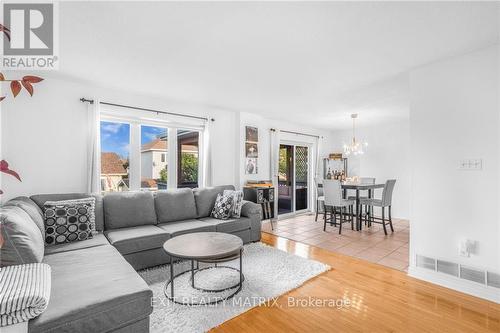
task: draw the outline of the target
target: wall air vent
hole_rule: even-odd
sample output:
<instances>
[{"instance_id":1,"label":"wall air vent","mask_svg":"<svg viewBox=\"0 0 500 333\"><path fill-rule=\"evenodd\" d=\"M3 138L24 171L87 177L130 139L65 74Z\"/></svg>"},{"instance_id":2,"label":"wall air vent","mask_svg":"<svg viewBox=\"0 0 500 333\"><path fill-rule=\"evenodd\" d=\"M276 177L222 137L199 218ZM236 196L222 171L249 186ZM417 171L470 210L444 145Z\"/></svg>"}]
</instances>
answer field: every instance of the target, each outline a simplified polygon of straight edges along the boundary
<instances>
[{"instance_id":1,"label":"wall air vent","mask_svg":"<svg viewBox=\"0 0 500 333\"><path fill-rule=\"evenodd\" d=\"M425 256L417 255L416 258L416 266L419 267L434 270L436 269L436 260Z\"/></svg>"},{"instance_id":2,"label":"wall air vent","mask_svg":"<svg viewBox=\"0 0 500 333\"><path fill-rule=\"evenodd\" d=\"M491 287L500 289L500 274L456 263L420 255L416 255L416 266L422 268L449 275L454 276L461 279L470 281Z\"/></svg>"},{"instance_id":3,"label":"wall air vent","mask_svg":"<svg viewBox=\"0 0 500 333\"><path fill-rule=\"evenodd\" d=\"M475 269L470 267L464 266L460 266L460 278L463 279L483 284L486 282L485 271Z\"/></svg>"},{"instance_id":4,"label":"wall air vent","mask_svg":"<svg viewBox=\"0 0 500 333\"><path fill-rule=\"evenodd\" d=\"M487 272L487 285L492 287L499 288L500 288L500 274L495 273L491 272Z\"/></svg>"},{"instance_id":5,"label":"wall air vent","mask_svg":"<svg viewBox=\"0 0 500 333\"><path fill-rule=\"evenodd\" d=\"M451 275L457 277L459 277L459 265L455 263L449 262L447 261L437 260L437 271L443 273Z\"/></svg>"}]
</instances>

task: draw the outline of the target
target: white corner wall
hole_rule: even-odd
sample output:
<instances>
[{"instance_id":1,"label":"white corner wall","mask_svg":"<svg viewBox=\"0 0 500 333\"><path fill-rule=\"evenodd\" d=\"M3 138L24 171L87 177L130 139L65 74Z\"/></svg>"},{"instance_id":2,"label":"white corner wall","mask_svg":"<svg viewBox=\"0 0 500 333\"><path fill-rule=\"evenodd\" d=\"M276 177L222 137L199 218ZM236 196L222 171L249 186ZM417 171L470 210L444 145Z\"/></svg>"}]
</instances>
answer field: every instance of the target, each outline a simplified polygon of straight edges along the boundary
<instances>
[{"instance_id":1,"label":"white corner wall","mask_svg":"<svg viewBox=\"0 0 500 333\"><path fill-rule=\"evenodd\" d=\"M82 97L100 96L101 100L186 114L208 116L216 118L211 128L211 136L213 159L214 185L229 184L240 186L250 179L270 179L270 127L310 133L324 136L322 156L326 156L329 152L330 132L309 128L305 128L292 122L268 119L260 115L198 104L182 102L163 98L107 89L84 81L66 77L58 73L42 73L45 80L36 86L34 97L29 97L24 91L16 98L7 98L0 104L1 148L1 158L7 160L12 168L19 172L22 178L22 183L4 173L0 174L0 188L5 192L0 198L4 202L14 197L39 193L82 192L86 191L87 163L87 146L89 142L87 127L87 105L78 101ZM245 175L244 168L244 131L246 125L259 127L259 172L255 175Z\"/></svg>"},{"instance_id":2,"label":"white corner wall","mask_svg":"<svg viewBox=\"0 0 500 333\"><path fill-rule=\"evenodd\" d=\"M410 215L409 207L410 201L410 144L409 121L407 118L399 121L395 121L374 126L364 126L356 128L357 138L369 143L365 150L365 154L356 156L352 155L348 157L348 176L375 177L377 183L384 182L389 179L396 179L396 184L393 195L392 213L394 218L401 218L408 219ZM349 143L352 138L352 130L343 130L334 132L335 151L343 152L343 143ZM376 191L375 196L380 197L382 191ZM401 112L408 114L408 110L401 110Z\"/></svg>"},{"instance_id":3,"label":"white corner wall","mask_svg":"<svg viewBox=\"0 0 500 333\"><path fill-rule=\"evenodd\" d=\"M410 74L410 92L411 98L410 115L412 183L411 200L410 274L434 282L500 302L500 292L493 288L481 288L479 284L463 282L441 274L437 276L421 272L415 266L415 255L419 254L491 271L500 272L499 181L499 114L499 46L491 47L435 63L413 70ZM459 241L466 238L476 241L476 252L470 257L459 257ZM482 159L483 167L480 171L458 171L460 159Z\"/></svg>"}]
</instances>

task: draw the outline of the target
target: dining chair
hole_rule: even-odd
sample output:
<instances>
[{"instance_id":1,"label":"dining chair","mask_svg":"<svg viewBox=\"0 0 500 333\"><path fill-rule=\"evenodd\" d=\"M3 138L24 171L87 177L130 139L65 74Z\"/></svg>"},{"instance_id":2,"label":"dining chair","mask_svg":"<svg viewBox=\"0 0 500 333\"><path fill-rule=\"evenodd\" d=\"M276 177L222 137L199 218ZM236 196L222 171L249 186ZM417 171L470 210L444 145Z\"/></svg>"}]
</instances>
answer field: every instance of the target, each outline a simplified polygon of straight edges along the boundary
<instances>
[{"instance_id":1,"label":"dining chair","mask_svg":"<svg viewBox=\"0 0 500 333\"><path fill-rule=\"evenodd\" d=\"M395 178L390 180L387 180L383 189L382 195L381 199L367 198L360 199L361 212L361 216L363 216L363 206L365 206L366 211L373 211L373 207L380 207L382 210L382 214L381 218L375 217L374 214L365 214L365 222L367 219L369 227L373 223L379 223L383 225L385 235L387 235L386 225L389 224L392 232L394 232L392 221L392 215L391 211L392 203L392 198L394 187L396 182ZM386 223L385 214L385 209L388 208L388 223Z\"/></svg>"},{"instance_id":2,"label":"dining chair","mask_svg":"<svg viewBox=\"0 0 500 333\"><path fill-rule=\"evenodd\" d=\"M325 215L324 203L324 193L322 185L324 180L318 177L314 178L316 190L316 211L315 222L317 222L318 216L321 210Z\"/></svg>"},{"instance_id":3,"label":"dining chair","mask_svg":"<svg viewBox=\"0 0 500 333\"><path fill-rule=\"evenodd\" d=\"M361 185L362 184L375 184L376 178L372 177L360 177L359 181ZM371 215L372 214L372 210L370 206L366 212L367 215ZM348 198L346 199L352 200L356 200L356 196L348 196ZM369 198L371 196L360 196L360 200ZM365 226L366 224L367 223L365 219Z\"/></svg>"},{"instance_id":4,"label":"dining chair","mask_svg":"<svg viewBox=\"0 0 500 333\"><path fill-rule=\"evenodd\" d=\"M336 219L337 207L339 210L339 235L342 231L342 224L350 222L351 224L351 229L354 230L353 206L355 202L353 200L349 200L343 199L343 194L340 181L338 180L324 180L323 184L324 196L324 231L326 231L326 226L327 222L328 222L332 225L336 226L337 222ZM330 212L330 220L328 221L327 216L328 209Z\"/></svg>"}]
</instances>

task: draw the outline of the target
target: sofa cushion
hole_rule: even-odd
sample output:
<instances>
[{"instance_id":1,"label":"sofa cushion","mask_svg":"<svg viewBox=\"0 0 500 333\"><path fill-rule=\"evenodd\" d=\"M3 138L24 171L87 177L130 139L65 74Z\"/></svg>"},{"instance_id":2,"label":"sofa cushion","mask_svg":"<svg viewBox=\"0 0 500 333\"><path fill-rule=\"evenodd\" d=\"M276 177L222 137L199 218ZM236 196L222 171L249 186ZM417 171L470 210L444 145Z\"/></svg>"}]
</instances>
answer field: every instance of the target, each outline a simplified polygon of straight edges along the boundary
<instances>
[{"instance_id":1,"label":"sofa cushion","mask_svg":"<svg viewBox=\"0 0 500 333\"><path fill-rule=\"evenodd\" d=\"M104 196L103 201L104 205L105 227L106 230L121 228L125 228L143 225L153 225L157 223L157 219L155 211L153 194L148 191L131 191L129 192L121 192L109 193Z\"/></svg>"},{"instance_id":2,"label":"sofa cushion","mask_svg":"<svg viewBox=\"0 0 500 333\"><path fill-rule=\"evenodd\" d=\"M42 234L42 238L45 238L43 211L34 201L27 197L17 197L10 200L3 206L14 206L18 207L22 209L30 216L33 221L37 226Z\"/></svg>"},{"instance_id":3,"label":"sofa cushion","mask_svg":"<svg viewBox=\"0 0 500 333\"><path fill-rule=\"evenodd\" d=\"M103 196L99 194L79 193L64 193L62 194L44 194L34 195L30 197L40 208L42 211L46 201L59 201L68 200L81 199L91 197L95 197L95 226L97 231L104 231L103 201Z\"/></svg>"},{"instance_id":4,"label":"sofa cushion","mask_svg":"<svg viewBox=\"0 0 500 333\"><path fill-rule=\"evenodd\" d=\"M211 187L203 188L197 188L193 189L193 192L195 199L197 211L197 216L198 218L211 216L210 215L213 208L218 194L223 192L225 190L234 190L234 186L230 185L226 185L224 186Z\"/></svg>"},{"instance_id":5,"label":"sofa cushion","mask_svg":"<svg viewBox=\"0 0 500 333\"><path fill-rule=\"evenodd\" d=\"M0 208L0 222L1 226L0 230L3 243L1 246L0 267L32 263L38 263L42 261L44 254L44 242L40 231L35 223L23 209L13 206L9 206Z\"/></svg>"},{"instance_id":6,"label":"sofa cushion","mask_svg":"<svg viewBox=\"0 0 500 333\"><path fill-rule=\"evenodd\" d=\"M232 233L247 230L251 229L251 219L244 217L237 219L220 220L215 218L209 217L199 219L199 220L210 224L215 224L216 230L218 232Z\"/></svg>"},{"instance_id":7,"label":"sofa cushion","mask_svg":"<svg viewBox=\"0 0 500 333\"><path fill-rule=\"evenodd\" d=\"M46 311L36 318L29 321L28 326L29 332L109 332L148 317L152 310L151 301L152 293L148 286L113 246L105 245L78 250L58 253L45 256L43 262L51 266L52 272L52 288L50 301Z\"/></svg>"},{"instance_id":8,"label":"sofa cushion","mask_svg":"<svg viewBox=\"0 0 500 333\"><path fill-rule=\"evenodd\" d=\"M93 247L95 246L110 245L109 241L107 239L102 232L97 234L92 238L82 241L67 243L56 245L50 246L45 248L45 255L82 249Z\"/></svg>"},{"instance_id":9,"label":"sofa cushion","mask_svg":"<svg viewBox=\"0 0 500 333\"><path fill-rule=\"evenodd\" d=\"M117 248L120 253L124 255L141 251L162 247L165 241L171 237L163 229L150 225L144 225L146 226L141 226L117 229L105 231L105 234L111 244Z\"/></svg>"},{"instance_id":10,"label":"sofa cushion","mask_svg":"<svg viewBox=\"0 0 500 333\"><path fill-rule=\"evenodd\" d=\"M163 191L158 191L155 195L155 205L158 222L161 223L197 218L196 206L193 191L189 188L182 188L180 189L171 189Z\"/></svg>"},{"instance_id":11,"label":"sofa cushion","mask_svg":"<svg viewBox=\"0 0 500 333\"><path fill-rule=\"evenodd\" d=\"M184 220L186 221L170 222L157 225L171 236L169 237L174 237L179 235L196 232L216 231L215 223L210 222L206 222L198 220Z\"/></svg>"}]
</instances>

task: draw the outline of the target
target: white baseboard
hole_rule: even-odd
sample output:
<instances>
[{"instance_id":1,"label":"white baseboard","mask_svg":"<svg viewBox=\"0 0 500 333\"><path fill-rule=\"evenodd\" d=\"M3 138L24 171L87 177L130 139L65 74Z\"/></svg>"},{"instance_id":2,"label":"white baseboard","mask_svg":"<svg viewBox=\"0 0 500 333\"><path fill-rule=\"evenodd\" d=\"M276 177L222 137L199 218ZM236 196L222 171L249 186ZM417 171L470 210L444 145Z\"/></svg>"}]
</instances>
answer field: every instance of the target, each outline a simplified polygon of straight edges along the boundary
<instances>
[{"instance_id":1,"label":"white baseboard","mask_svg":"<svg viewBox=\"0 0 500 333\"><path fill-rule=\"evenodd\" d=\"M438 272L417 267L409 267L408 274L409 276L448 288L467 294L488 300L500 304L500 289L495 288L469 281Z\"/></svg>"}]
</instances>

